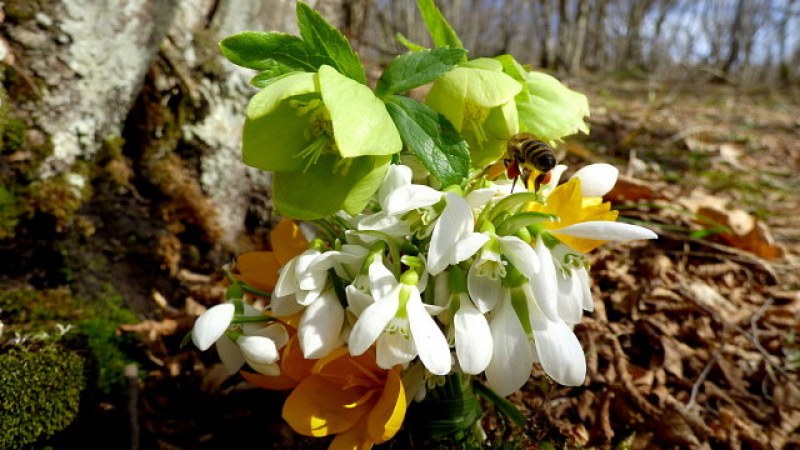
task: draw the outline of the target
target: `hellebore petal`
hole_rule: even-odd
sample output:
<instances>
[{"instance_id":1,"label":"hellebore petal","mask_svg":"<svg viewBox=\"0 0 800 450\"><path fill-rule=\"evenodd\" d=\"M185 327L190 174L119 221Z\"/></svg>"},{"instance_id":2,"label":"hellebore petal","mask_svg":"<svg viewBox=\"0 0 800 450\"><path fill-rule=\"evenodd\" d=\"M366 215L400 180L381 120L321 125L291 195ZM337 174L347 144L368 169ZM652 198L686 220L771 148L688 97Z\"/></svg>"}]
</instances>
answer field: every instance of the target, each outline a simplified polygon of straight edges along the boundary
<instances>
[{"instance_id":1,"label":"hellebore petal","mask_svg":"<svg viewBox=\"0 0 800 450\"><path fill-rule=\"evenodd\" d=\"M618 176L619 170L610 164L602 163L588 165L581 168L573 175L581 180L581 190L583 197L601 197L609 192L615 186Z\"/></svg>"},{"instance_id":2,"label":"hellebore petal","mask_svg":"<svg viewBox=\"0 0 800 450\"><path fill-rule=\"evenodd\" d=\"M235 306L231 303L225 303L214 306L197 318L192 333L192 339L196 347L201 351L205 351L222 337L232 321L235 311Z\"/></svg>"},{"instance_id":3,"label":"hellebore petal","mask_svg":"<svg viewBox=\"0 0 800 450\"><path fill-rule=\"evenodd\" d=\"M552 143L580 131L588 134L588 128L584 121L584 117L589 115L589 108L586 96L568 88L552 76L539 72L528 72L525 78L527 101L517 101L521 131L526 131L532 133L545 142Z\"/></svg>"},{"instance_id":4,"label":"hellebore petal","mask_svg":"<svg viewBox=\"0 0 800 450\"><path fill-rule=\"evenodd\" d=\"M297 117L295 108L291 106L289 100L296 96L316 93L316 74L302 72L289 75L275 81L254 96L248 105L242 140L243 159L246 164L263 170L282 171L296 171L302 168L303 160L295 155L311 142L306 133L308 125L307 119Z\"/></svg>"},{"instance_id":5,"label":"hellebore petal","mask_svg":"<svg viewBox=\"0 0 800 450\"><path fill-rule=\"evenodd\" d=\"M324 65L319 68L319 82L322 99L330 114L335 140L341 156L347 158L369 155L390 155L398 152L403 148L400 136L382 101L366 86L341 74L331 67Z\"/></svg>"},{"instance_id":6,"label":"hellebore petal","mask_svg":"<svg viewBox=\"0 0 800 450\"><path fill-rule=\"evenodd\" d=\"M297 171L277 172L274 178L274 204L282 215L303 220L315 220L342 210L352 215L360 213L380 186L391 161L391 156L363 156L345 160L333 154L322 154L316 163L311 165L302 173ZM337 163L343 166L337 168ZM346 165L341 163L347 161Z\"/></svg>"}]
</instances>

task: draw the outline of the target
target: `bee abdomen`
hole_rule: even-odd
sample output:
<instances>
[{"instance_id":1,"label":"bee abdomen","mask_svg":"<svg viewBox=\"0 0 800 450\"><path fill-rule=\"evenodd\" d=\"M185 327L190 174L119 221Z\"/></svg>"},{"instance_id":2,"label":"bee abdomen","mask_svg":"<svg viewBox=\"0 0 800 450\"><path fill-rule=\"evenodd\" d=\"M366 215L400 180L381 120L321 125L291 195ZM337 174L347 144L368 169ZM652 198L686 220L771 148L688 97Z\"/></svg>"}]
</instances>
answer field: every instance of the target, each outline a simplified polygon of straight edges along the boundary
<instances>
[{"instance_id":1,"label":"bee abdomen","mask_svg":"<svg viewBox=\"0 0 800 450\"><path fill-rule=\"evenodd\" d=\"M525 161L533 165L538 171L545 172L552 170L557 163L553 149L544 142L536 140L530 140L523 143L521 147L522 153Z\"/></svg>"}]
</instances>

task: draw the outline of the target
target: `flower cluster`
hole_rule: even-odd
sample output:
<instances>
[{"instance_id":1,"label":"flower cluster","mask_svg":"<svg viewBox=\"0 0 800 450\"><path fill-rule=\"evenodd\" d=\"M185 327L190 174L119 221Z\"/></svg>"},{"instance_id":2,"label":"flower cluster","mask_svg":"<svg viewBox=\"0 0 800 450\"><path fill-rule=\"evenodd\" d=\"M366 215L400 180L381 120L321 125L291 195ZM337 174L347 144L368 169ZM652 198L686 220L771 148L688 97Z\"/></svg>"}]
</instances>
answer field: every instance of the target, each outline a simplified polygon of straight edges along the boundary
<instances>
[{"instance_id":1,"label":"flower cluster","mask_svg":"<svg viewBox=\"0 0 800 450\"><path fill-rule=\"evenodd\" d=\"M282 415L297 432L311 436L336 435L330 448L365 448L387 441L399 430L411 400L441 401L443 392L467 398L476 384L501 410L510 411L503 398L524 386L536 362L557 383L574 386L584 383L586 360L573 328L593 305L587 253L605 242L656 238L651 230L615 221L618 214L602 198L616 183L617 169L605 163L583 167L561 184L565 166L541 167L525 153L515 154L507 142L516 136L534 136L537 152L579 131L588 132L584 119L589 113L586 97L569 89L549 75L528 71L509 56L468 60L460 41L431 0L417 1L437 47L430 50L405 42L413 52L397 57L385 70L373 91L364 84L364 69L344 38L304 3L298 2L299 37L275 33L242 33L222 41L223 52L235 63L261 71L252 82L262 89L249 103L243 138L244 162L274 173L274 199L277 210L286 217L271 233L272 251L240 255L228 289L227 302L213 307L197 319L191 338L201 351L215 345L227 369L266 389L291 390ZM461 411L449 422L438 418L432 435L473 426L481 411ZM401 94L429 82L432 86L423 103ZM501 159L516 164L504 177ZM305 230L291 219L307 220ZM478 401L460 403L480 409Z\"/></svg>"}]
</instances>

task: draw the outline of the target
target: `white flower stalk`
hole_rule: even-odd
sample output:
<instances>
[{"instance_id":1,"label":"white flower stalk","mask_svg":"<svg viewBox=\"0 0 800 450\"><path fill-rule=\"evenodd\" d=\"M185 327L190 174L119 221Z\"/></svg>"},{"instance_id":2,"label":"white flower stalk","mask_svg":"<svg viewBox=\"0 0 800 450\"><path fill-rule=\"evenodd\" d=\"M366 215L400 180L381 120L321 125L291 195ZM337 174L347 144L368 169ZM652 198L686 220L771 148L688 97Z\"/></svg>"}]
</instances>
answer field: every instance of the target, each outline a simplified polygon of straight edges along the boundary
<instances>
[{"instance_id":1,"label":"white flower stalk","mask_svg":"<svg viewBox=\"0 0 800 450\"><path fill-rule=\"evenodd\" d=\"M489 236L474 232L474 218L466 200L457 194L450 192L446 194L447 205L435 225L432 232L428 256L428 272L433 275L440 273L448 266L457 264L472 256L489 240Z\"/></svg>"},{"instance_id":2,"label":"white flower stalk","mask_svg":"<svg viewBox=\"0 0 800 450\"><path fill-rule=\"evenodd\" d=\"M442 375L449 373L451 365L449 346L446 339L426 308L430 308L433 313L441 312L440 308L423 304L419 292L416 273L412 271L406 272L399 283L391 272L378 265L372 265L370 269L370 286L375 303L366 308L358 319L350 335L349 344L350 353L355 356L362 354L374 343L376 343L376 361L379 366L387 369L399 364L405 365L417 356L431 373Z\"/></svg>"}]
</instances>

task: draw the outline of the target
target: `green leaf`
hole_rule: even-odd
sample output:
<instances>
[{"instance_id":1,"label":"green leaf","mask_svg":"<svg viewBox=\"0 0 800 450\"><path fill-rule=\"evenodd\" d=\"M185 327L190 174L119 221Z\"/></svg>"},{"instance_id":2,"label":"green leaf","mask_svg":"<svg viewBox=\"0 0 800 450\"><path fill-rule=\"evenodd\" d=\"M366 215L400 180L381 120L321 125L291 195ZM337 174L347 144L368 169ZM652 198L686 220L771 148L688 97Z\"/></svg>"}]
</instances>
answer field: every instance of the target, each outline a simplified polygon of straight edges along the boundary
<instances>
[{"instance_id":1,"label":"green leaf","mask_svg":"<svg viewBox=\"0 0 800 450\"><path fill-rule=\"evenodd\" d=\"M333 66L342 74L360 83L365 84L366 80L364 69L358 57L347 40L336 28L332 26L317 12L302 1L298 1L296 10L298 27L301 35L306 44L328 60L327 64Z\"/></svg>"},{"instance_id":2,"label":"green leaf","mask_svg":"<svg viewBox=\"0 0 800 450\"><path fill-rule=\"evenodd\" d=\"M358 214L366 205L382 181L391 160L391 156L367 156L345 160L333 154L325 154L304 172L276 172L273 184L275 205L281 215L301 220L314 220L319 219L343 209L351 215Z\"/></svg>"},{"instance_id":3,"label":"green leaf","mask_svg":"<svg viewBox=\"0 0 800 450\"><path fill-rule=\"evenodd\" d=\"M368 155L388 155L399 152L402 148L402 143L397 130L384 104L367 86L342 75L330 66L322 66L319 70L319 83L323 101L330 115L335 140L341 156L347 158Z\"/></svg>"},{"instance_id":4,"label":"green leaf","mask_svg":"<svg viewBox=\"0 0 800 450\"><path fill-rule=\"evenodd\" d=\"M526 424L526 416L512 403L500 396L490 388L484 384L476 380L473 383L473 388L478 395L486 399L491 403L504 415L516 425L522 427Z\"/></svg>"},{"instance_id":5,"label":"green leaf","mask_svg":"<svg viewBox=\"0 0 800 450\"><path fill-rule=\"evenodd\" d=\"M503 236L516 234L521 229L533 224L549 221L557 221L559 216L538 212L522 212L513 215L498 224L496 230L497 235Z\"/></svg>"},{"instance_id":6,"label":"green leaf","mask_svg":"<svg viewBox=\"0 0 800 450\"><path fill-rule=\"evenodd\" d=\"M464 48L462 43L456 32L448 22L435 4L433 0L417 0L417 4L427 28L433 40L436 47L440 47L447 46L457 48Z\"/></svg>"},{"instance_id":7,"label":"green leaf","mask_svg":"<svg viewBox=\"0 0 800 450\"><path fill-rule=\"evenodd\" d=\"M466 143L450 122L442 115L427 106L407 97L391 96L387 102L386 106L396 125L404 144L422 163L431 174L444 186L459 184L469 175L470 157L469 150Z\"/></svg>"},{"instance_id":8,"label":"green leaf","mask_svg":"<svg viewBox=\"0 0 800 450\"><path fill-rule=\"evenodd\" d=\"M435 80L452 69L454 65L463 59L467 52L463 49L442 47L437 49L419 51L398 56L384 71L376 86L376 95L381 97L392 94L404 92Z\"/></svg>"},{"instance_id":9,"label":"green leaf","mask_svg":"<svg viewBox=\"0 0 800 450\"><path fill-rule=\"evenodd\" d=\"M273 69L276 62L296 70L313 71L326 61L315 53L311 47L298 37L278 32L264 32L246 31L226 38L220 42L220 48L224 56L236 65L261 71Z\"/></svg>"},{"instance_id":10,"label":"green leaf","mask_svg":"<svg viewBox=\"0 0 800 450\"><path fill-rule=\"evenodd\" d=\"M413 51L419 51L426 50L426 47L422 46L411 41L407 38L401 33L397 33L396 38L401 45L405 46L408 50Z\"/></svg>"},{"instance_id":11,"label":"green leaf","mask_svg":"<svg viewBox=\"0 0 800 450\"><path fill-rule=\"evenodd\" d=\"M264 88L272 82L276 81L279 77L296 72L296 69L290 67L273 60L267 60L268 63L271 63L271 67L263 70L256 75L250 80L250 84L261 89Z\"/></svg>"}]
</instances>

